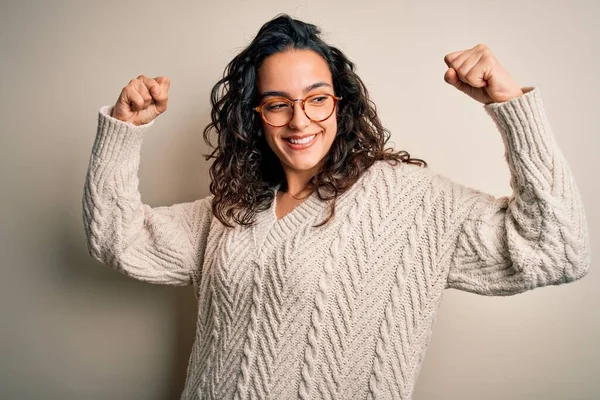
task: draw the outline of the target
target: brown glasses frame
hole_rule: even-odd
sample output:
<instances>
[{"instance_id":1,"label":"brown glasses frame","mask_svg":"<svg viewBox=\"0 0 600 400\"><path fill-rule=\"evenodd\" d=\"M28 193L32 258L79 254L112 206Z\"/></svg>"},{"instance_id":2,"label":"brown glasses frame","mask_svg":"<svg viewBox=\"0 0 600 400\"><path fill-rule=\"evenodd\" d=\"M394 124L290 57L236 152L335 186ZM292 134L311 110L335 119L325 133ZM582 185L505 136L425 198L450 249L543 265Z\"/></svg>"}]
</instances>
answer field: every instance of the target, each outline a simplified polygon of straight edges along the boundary
<instances>
[{"instance_id":1,"label":"brown glasses frame","mask_svg":"<svg viewBox=\"0 0 600 400\"><path fill-rule=\"evenodd\" d=\"M313 94L308 96L303 99L290 99L281 97L268 100L259 106L252 109L259 113L263 121L269 125L275 127L281 127L287 125L293 118L295 114L295 110L294 103L300 101L301 107L303 111L307 118L314 122L321 122L326 120L331 117L335 110L339 101L343 98L342 97L338 97L331 94L325 93L319 94ZM318 96L327 96L333 98L334 102L331 113L325 118L318 120L314 120L307 115L305 108L305 102L310 98ZM279 125L275 125L267 121L263 113L263 107L269 103L274 101L280 101L284 102L288 104L292 107L292 114L289 120L285 124Z\"/></svg>"}]
</instances>

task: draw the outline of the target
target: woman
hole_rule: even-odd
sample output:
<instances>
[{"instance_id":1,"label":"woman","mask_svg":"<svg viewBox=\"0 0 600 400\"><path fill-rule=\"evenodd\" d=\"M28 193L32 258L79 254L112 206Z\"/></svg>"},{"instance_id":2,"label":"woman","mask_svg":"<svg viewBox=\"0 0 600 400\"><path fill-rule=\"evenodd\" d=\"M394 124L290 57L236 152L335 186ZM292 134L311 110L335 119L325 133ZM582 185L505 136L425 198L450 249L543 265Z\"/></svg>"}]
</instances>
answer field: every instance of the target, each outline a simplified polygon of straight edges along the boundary
<instances>
[{"instance_id":1,"label":"woman","mask_svg":"<svg viewBox=\"0 0 600 400\"><path fill-rule=\"evenodd\" d=\"M211 170L211 196L194 202L154 208L140 202L137 173L142 139L155 118L166 110L169 79L140 76L125 87L114 107L102 106L83 199L85 227L91 256L138 280L173 285L193 284L199 304L196 339L190 357L183 399L334 398L410 398L445 287L487 295L511 295L542 286L571 282L586 275L589 261L585 215L571 172L552 135L538 89L519 87L484 45L446 55L446 81L484 105L504 140L514 195L498 198L457 184L431 171L424 162L383 147L389 138L353 65L341 51L321 41L318 28L283 15L265 24L250 45L233 59L212 92L212 120L203 133L208 142L216 134Z\"/></svg>"}]
</instances>

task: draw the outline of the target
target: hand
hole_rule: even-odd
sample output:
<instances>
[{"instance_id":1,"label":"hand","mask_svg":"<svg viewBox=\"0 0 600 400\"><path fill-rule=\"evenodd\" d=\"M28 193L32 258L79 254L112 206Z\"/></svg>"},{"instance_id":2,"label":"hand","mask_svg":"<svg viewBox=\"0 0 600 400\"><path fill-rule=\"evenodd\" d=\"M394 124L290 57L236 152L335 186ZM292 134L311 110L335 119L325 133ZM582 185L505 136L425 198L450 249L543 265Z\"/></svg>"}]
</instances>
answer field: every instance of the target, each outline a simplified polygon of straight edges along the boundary
<instances>
[{"instance_id":1,"label":"hand","mask_svg":"<svg viewBox=\"0 0 600 400\"><path fill-rule=\"evenodd\" d=\"M499 63L489 48L483 44L479 44L471 49L449 53L443 58L449 68L444 75L445 81L476 100L484 104L509 101L513 98L523 95L522 89Z\"/></svg>"},{"instance_id":2,"label":"hand","mask_svg":"<svg viewBox=\"0 0 600 400\"><path fill-rule=\"evenodd\" d=\"M128 85L124 87L112 111L111 116L122 121L133 123L135 125L140 125L148 123L167 110L168 92L170 85L170 80L166 77L158 77L153 79L140 74L136 79L131 80Z\"/></svg>"}]
</instances>

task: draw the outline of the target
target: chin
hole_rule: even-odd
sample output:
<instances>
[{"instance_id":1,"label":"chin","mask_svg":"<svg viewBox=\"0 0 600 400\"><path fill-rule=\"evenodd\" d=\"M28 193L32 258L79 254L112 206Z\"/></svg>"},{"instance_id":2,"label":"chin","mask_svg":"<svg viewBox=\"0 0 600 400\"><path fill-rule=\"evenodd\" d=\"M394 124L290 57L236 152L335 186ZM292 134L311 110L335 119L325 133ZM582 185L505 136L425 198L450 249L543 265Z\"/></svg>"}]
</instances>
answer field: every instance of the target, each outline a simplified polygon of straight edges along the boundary
<instances>
[{"instance_id":1,"label":"chin","mask_svg":"<svg viewBox=\"0 0 600 400\"><path fill-rule=\"evenodd\" d=\"M320 160L314 160L310 159L312 160L301 160L303 161L298 160L296 161L288 160L287 163L289 167L299 171L307 171L313 169L318 165L319 161Z\"/></svg>"}]
</instances>

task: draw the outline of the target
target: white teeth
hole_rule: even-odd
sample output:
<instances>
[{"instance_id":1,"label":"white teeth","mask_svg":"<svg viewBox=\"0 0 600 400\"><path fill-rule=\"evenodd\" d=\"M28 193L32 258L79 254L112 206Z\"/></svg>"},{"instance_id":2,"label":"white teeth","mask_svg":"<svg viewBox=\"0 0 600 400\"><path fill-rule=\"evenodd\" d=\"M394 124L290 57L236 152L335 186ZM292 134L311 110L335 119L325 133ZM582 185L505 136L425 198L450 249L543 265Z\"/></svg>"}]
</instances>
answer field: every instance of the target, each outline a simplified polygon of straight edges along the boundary
<instances>
[{"instance_id":1,"label":"white teeth","mask_svg":"<svg viewBox=\"0 0 600 400\"><path fill-rule=\"evenodd\" d=\"M295 144L306 144L312 141L316 135L317 134L301 139L293 139L289 138L285 140L287 140L292 143Z\"/></svg>"}]
</instances>

